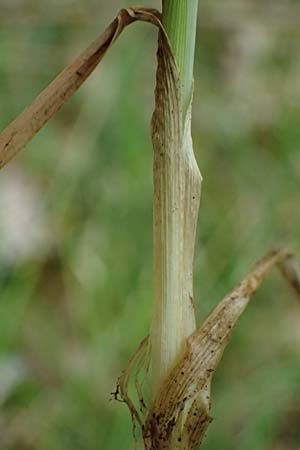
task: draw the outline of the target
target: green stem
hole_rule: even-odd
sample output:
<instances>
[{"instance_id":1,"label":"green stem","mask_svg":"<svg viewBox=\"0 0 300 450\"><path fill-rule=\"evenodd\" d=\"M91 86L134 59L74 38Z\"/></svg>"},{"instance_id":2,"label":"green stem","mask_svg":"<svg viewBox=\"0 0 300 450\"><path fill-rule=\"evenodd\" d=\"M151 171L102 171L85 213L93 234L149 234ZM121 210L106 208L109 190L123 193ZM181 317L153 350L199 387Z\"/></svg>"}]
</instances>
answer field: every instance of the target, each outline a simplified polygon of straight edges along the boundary
<instances>
[{"instance_id":1,"label":"green stem","mask_svg":"<svg viewBox=\"0 0 300 450\"><path fill-rule=\"evenodd\" d=\"M181 83L182 105L184 116L189 105L191 95L193 86L193 75L194 57L197 20L198 0L163 0L163 23L167 32L179 70Z\"/></svg>"}]
</instances>

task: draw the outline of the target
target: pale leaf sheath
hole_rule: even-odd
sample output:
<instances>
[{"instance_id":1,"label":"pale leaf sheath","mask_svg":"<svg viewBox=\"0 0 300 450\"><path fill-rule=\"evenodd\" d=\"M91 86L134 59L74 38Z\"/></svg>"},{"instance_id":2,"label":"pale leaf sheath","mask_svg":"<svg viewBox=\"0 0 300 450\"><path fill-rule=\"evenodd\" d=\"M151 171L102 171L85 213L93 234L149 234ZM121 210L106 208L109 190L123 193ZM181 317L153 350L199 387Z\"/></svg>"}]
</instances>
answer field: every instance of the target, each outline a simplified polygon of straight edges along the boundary
<instances>
[{"instance_id":1,"label":"pale leaf sheath","mask_svg":"<svg viewBox=\"0 0 300 450\"><path fill-rule=\"evenodd\" d=\"M166 35L160 29L158 51L158 62L155 107L152 124L152 134L154 153L154 166L153 171L154 187L154 305L151 332L153 387L153 396L183 351L186 339L196 328L193 301L193 266L195 239L201 188L201 176L194 155L191 136L191 105L183 121L180 93L180 82L178 70Z\"/></svg>"},{"instance_id":2,"label":"pale leaf sheath","mask_svg":"<svg viewBox=\"0 0 300 450\"><path fill-rule=\"evenodd\" d=\"M101 35L71 64L59 75L54 80L33 102L28 108L17 117L0 135L0 169L6 164L21 150L77 90L88 77L100 62L107 51L124 29L128 25L136 21L140 21L149 22L157 26L161 26L160 19L160 13L154 9L139 7L120 10L119 14Z\"/></svg>"}]
</instances>

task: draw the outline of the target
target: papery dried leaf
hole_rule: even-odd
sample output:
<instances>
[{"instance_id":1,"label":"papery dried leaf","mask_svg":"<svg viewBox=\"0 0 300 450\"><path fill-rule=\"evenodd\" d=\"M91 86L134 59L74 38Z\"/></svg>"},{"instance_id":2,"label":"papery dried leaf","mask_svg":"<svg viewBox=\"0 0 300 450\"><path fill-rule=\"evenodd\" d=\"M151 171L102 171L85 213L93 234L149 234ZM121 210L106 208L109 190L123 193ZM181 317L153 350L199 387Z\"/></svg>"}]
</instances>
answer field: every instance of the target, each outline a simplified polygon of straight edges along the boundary
<instances>
[{"instance_id":1,"label":"papery dried leaf","mask_svg":"<svg viewBox=\"0 0 300 450\"><path fill-rule=\"evenodd\" d=\"M213 375L218 365L233 329L248 303L251 297L274 265L278 265L299 295L300 278L299 261L295 259L291 253L284 251L274 251L261 260L241 283L217 305L200 329L194 332L187 341L187 349L182 358L172 371L158 393L146 424L144 436L147 450L196 450L199 446L212 419L209 414L210 408L210 388Z\"/></svg>"},{"instance_id":2,"label":"papery dried leaf","mask_svg":"<svg viewBox=\"0 0 300 450\"><path fill-rule=\"evenodd\" d=\"M155 9L139 7L133 7L131 8L123 9L114 20L100 36L71 64L38 96L34 102L9 125L0 135L0 169L6 164L21 150L77 90L93 71L102 59L105 54L124 29L128 25L136 21L141 21L148 22L160 27L160 13Z\"/></svg>"},{"instance_id":3,"label":"papery dried leaf","mask_svg":"<svg viewBox=\"0 0 300 450\"><path fill-rule=\"evenodd\" d=\"M150 357L149 336L146 336L141 342L131 359L128 365L118 380L117 387L117 392L120 394L121 398L127 405L131 414L133 422L137 422L142 429L144 425L145 419L148 413L148 410L144 396L142 392L142 387L138 379L140 374L144 371L145 377L148 374ZM139 406L135 405L130 392L129 383L133 377L139 404Z\"/></svg>"}]
</instances>

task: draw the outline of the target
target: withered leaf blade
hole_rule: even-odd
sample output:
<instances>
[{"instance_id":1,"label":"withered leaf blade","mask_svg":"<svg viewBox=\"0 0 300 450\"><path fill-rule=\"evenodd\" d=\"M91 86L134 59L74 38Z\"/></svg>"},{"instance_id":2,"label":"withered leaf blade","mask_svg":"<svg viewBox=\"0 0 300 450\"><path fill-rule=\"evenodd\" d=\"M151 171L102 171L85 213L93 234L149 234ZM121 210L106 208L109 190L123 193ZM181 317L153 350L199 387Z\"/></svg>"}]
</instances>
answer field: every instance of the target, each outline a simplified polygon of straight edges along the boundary
<instances>
[{"instance_id":1,"label":"withered leaf blade","mask_svg":"<svg viewBox=\"0 0 300 450\"><path fill-rule=\"evenodd\" d=\"M158 393L144 427L144 437L146 450L198 450L211 419L210 414L210 391L212 378L235 325L248 304L251 297L269 272L275 265L279 267L298 295L300 294L300 262L290 253L286 251L273 251L263 258L236 288L220 302L208 317L200 329L194 332L187 341L187 348L182 358L172 371Z\"/></svg>"},{"instance_id":2,"label":"withered leaf blade","mask_svg":"<svg viewBox=\"0 0 300 450\"><path fill-rule=\"evenodd\" d=\"M34 100L32 104L13 121L0 135L0 169L4 166L20 151L78 89L93 71L100 62L105 54L114 42L128 25L136 21L141 21L148 22L160 27L160 13L155 9L139 7L131 7L133 8L122 9L118 15L106 29L75 61L65 68L39 96Z\"/></svg>"}]
</instances>

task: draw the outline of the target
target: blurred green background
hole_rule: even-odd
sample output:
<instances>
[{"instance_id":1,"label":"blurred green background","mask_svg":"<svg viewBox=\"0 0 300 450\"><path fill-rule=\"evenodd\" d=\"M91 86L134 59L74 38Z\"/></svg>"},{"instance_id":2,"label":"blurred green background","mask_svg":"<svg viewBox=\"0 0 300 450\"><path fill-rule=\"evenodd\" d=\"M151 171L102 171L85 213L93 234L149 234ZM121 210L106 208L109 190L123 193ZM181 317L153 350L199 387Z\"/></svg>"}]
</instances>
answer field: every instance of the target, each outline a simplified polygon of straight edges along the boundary
<instances>
[{"instance_id":1,"label":"blurred green background","mask_svg":"<svg viewBox=\"0 0 300 450\"><path fill-rule=\"evenodd\" d=\"M0 450L128 450L134 448L129 415L124 405L108 401L117 378L141 339L147 332L151 315L152 287L152 155L149 125L153 108L156 32L150 25L135 24L124 33L86 84L20 155L0 175ZM198 36L196 50L193 130L196 154L204 179L195 264L195 296L199 323L217 302L248 270L256 259L271 247L279 245L299 246L300 216L300 3L295 0L229 0L225 2L200 0ZM293 294L275 271L255 297L235 332L214 381L212 414L215 418L202 449L208 450L300 450L300 309ZM122 0L0 0L0 129L4 128L69 61L100 33L120 8L128 5ZM143 4L159 7L159 1L153 0Z\"/></svg>"}]
</instances>

